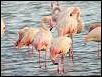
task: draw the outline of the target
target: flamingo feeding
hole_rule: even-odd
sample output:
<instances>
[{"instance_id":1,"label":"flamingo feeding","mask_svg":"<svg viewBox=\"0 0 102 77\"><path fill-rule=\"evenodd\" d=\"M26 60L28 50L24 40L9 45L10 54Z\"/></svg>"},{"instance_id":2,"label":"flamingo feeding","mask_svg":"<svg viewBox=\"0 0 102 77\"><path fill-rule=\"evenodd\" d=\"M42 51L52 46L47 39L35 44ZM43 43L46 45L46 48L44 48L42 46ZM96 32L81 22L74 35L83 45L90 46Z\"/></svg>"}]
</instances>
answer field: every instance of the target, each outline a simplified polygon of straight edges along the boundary
<instances>
[{"instance_id":1,"label":"flamingo feeding","mask_svg":"<svg viewBox=\"0 0 102 77\"><path fill-rule=\"evenodd\" d=\"M66 53L70 53L71 51L70 50L72 42L71 38L69 37L64 36L60 36L58 37L54 39L53 39L50 50L51 54L50 56L51 60L54 65L58 65L58 70L57 68L58 74L60 72L59 65L60 64L56 62L56 60L60 55L61 57L61 62L63 65L63 66L62 70L64 74L64 67L65 59L65 55Z\"/></svg>"},{"instance_id":2,"label":"flamingo feeding","mask_svg":"<svg viewBox=\"0 0 102 77\"><path fill-rule=\"evenodd\" d=\"M51 22L48 20L49 18L48 19L42 18L41 26L40 30L37 34L35 38L35 40L33 44L33 45L38 52L39 54L39 67L41 68L40 62L41 64L40 59L40 51L45 51L45 69L47 67L46 62L46 55L47 57L46 53L47 55L47 51L50 47L51 43L52 35L49 29L49 28L46 27L45 22Z\"/></svg>"},{"instance_id":3,"label":"flamingo feeding","mask_svg":"<svg viewBox=\"0 0 102 77\"><path fill-rule=\"evenodd\" d=\"M1 18L1 34L2 36L5 32L5 26L3 18Z\"/></svg>"},{"instance_id":4,"label":"flamingo feeding","mask_svg":"<svg viewBox=\"0 0 102 77\"><path fill-rule=\"evenodd\" d=\"M92 24L87 35L84 37L84 41L87 42L91 41L98 42L98 57L99 55L99 50L100 52L99 47L99 42L101 42L101 23L92 23Z\"/></svg>"}]
</instances>

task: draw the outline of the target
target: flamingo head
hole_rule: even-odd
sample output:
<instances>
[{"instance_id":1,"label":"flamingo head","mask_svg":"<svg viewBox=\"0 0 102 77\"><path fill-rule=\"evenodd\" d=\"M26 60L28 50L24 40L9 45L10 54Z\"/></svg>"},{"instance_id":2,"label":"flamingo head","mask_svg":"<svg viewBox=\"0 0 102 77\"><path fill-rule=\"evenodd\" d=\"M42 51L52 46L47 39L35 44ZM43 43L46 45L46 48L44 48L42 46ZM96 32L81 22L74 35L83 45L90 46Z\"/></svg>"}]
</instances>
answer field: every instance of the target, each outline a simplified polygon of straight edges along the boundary
<instances>
[{"instance_id":1,"label":"flamingo head","mask_svg":"<svg viewBox=\"0 0 102 77\"><path fill-rule=\"evenodd\" d=\"M58 65L58 61L57 63L56 60L60 53L58 50L59 49L52 49L51 52L50 58L52 62L54 65Z\"/></svg>"},{"instance_id":2,"label":"flamingo head","mask_svg":"<svg viewBox=\"0 0 102 77\"><path fill-rule=\"evenodd\" d=\"M77 19L79 19L81 15L81 9L78 7L72 7L69 11L70 16L72 16L76 18Z\"/></svg>"},{"instance_id":3,"label":"flamingo head","mask_svg":"<svg viewBox=\"0 0 102 77\"><path fill-rule=\"evenodd\" d=\"M51 12L54 19L56 19L56 17L59 13L61 11L61 7L58 1L52 1L51 4Z\"/></svg>"},{"instance_id":4,"label":"flamingo head","mask_svg":"<svg viewBox=\"0 0 102 77\"><path fill-rule=\"evenodd\" d=\"M51 4L51 10L55 9L54 8L59 6L59 5L58 1L52 1Z\"/></svg>"},{"instance_id":5,"label":"flamingo head","mask_svg":"<svg viewBox=\"0 0 102 77\"><path fill-rule=\"evenodd\" d=\"M46 22L47 23L49 24L50 32L52 30L53 26L53 20L51 16L46 16L42 18L42 21L41 26L44 26Z\"/></svg>"},{"instance_id":6,"label":"flamingo head","mask_svg":"<svg viewBox=\"0 0 102 77\"><path fill-rule=\"evenodd\" d=\"M97 23L93 23L89 26L91 26L89 30L89 32L98 27L101 27L101 23L99 22L95 22Z\"/></svg>"}]
</instances>

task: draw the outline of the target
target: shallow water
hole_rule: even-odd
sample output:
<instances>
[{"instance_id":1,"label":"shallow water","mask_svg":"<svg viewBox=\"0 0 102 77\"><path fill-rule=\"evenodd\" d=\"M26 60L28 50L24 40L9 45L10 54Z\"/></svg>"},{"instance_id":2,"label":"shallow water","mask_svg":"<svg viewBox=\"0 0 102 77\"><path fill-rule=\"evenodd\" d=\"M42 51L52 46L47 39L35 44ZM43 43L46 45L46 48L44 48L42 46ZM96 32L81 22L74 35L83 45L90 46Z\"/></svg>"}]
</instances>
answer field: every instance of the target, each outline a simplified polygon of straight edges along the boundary
<instances>
[{"instance_id":1,"label":"shallow water","mask_svg":"<svg viewBox=\"0 0 102 77\"><path fill-rule=\"evenodd\" d=\"M14 47L14 43L17 38L17 33L22 26L27 25L33 27L38 27L40 24L41 18L44 16L50 15L50 8L49 10L50 5L50 1L10 1L1 1L1 15L4 19L7 29L6 35L2 37L1 42L1 75L4 76L20 76L18 75L25 76L47 76L52 76L56 75L60 76L62 75L75 76L80 76L97 75L101 75L101 58L97 56L97 43L95 42L91 42L86 45L84 45L83 39L84 35L88 32L87 31L86 29L83 33L77 34L74 38L74 63L73 65L68 57L67 56L65 62L65 66L66 70L64 74L58 74L56 71L57 66L54 66L50 60L49 57L49 53L48 51L47 58L48 69L41 69L37 68L38 64L38 56L36 51L35 54L36 55L30 54L28 53L29 49L27 47L23 49L19 50L18 50ZM84 20L86 27L89 27L90 23L95 22L101 22L101 1L62 1L60 2L63 7L75 6L79 6L81 8L82 12L82 16ZM57 31L54 30L56 30L55 27L52 31L53 36L57 36ZM43 51L41 57L42 62L42 66L44 64L43 59L44 61L44 55ZM101 47L101 44L100 45Z\"/></svg>"}]
</instances>

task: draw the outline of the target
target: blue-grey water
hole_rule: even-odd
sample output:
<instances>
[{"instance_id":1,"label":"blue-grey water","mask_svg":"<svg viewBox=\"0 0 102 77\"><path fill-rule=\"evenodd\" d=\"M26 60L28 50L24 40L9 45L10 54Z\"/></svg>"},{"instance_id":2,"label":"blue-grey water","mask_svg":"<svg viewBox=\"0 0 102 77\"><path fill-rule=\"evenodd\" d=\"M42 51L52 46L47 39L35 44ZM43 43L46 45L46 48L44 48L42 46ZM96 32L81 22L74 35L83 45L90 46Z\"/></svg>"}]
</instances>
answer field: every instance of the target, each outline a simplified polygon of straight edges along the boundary
<instances>
[{"instance_id":1,"label":"blue-grey water","mask_svg":"<svg viewBox=\"0 0 102 77\"><path fill-rule=\"evenodd\" d=\"M1 75L4 76L20 76L18 75L25 76L52 76L56 75L61 76L61 75L74 76L80 76L97 75L101 75L101 58L97 56L98 46L97 48L98 44L95 42L86 43L88 44L86 45L84 44L83 39L84 36L87 32L86 28L82 33L78 34L74 37L74 64L71 63L71 58L70 60L67 56L65 62L65 66L66 70L64 74L58 74L56 71L57 66L53 65L50 59L49 58L49 50L47 53L47 63L48 67L45 71L45 69L42 69L44 70L37 68L38 64L38 56L36 51L35 54L36 55L30 54L28 53L29 49L26 47L20 50L19 50L14 47L14 43L17 38L18 34L17 33L22 26L27 25L30 27L38 27L40 24L41 18L44 16L50 15L50 1L1 1L1 15L5 22L6 28L7 29L6 33L1 39ZM85 26L88 28L92 22L101 22L101 1L61 1L60 3L62 7L78 6L81 8L82 14L83 19L85 23ZM53 28L52 32L53 36L57 36L57 32L55 28ZM41 57L42 63L41 63L43 66L44 56L43 58L44 54L43 51ZM100 50L101 48L101 43L100 45Z\"/></svg>"}]
</instances>

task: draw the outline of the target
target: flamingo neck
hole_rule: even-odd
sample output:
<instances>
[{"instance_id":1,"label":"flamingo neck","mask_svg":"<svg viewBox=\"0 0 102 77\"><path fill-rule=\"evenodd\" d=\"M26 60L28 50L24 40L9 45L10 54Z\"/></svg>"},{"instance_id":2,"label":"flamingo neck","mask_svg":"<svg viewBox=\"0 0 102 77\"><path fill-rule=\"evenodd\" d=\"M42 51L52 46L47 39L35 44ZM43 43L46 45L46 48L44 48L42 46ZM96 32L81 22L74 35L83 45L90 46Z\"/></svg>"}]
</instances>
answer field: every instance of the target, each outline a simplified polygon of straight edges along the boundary
<instances>
[{"instance_id":1,"label":"flamingo neck","mask_svg":"<svg viewBox=\"0 0 102 77\"><path fill-rule=\"evenodd\" d=\"M49 21L50 28L51 27L53 27L53 22L51 18Z\"/></svg>"},{"instance_id":2,"label":"flamingo neck","mask_svg":"<svg viewBox=\"0 0 102 77\"><path fill-rule=\"evenodd\" d=\"M49 30L46 26L44 22L42 22L41 25L42 29L46 30L44 31L49 31Z\"/></svg>"}]
</instances>

